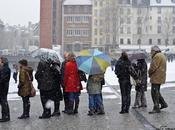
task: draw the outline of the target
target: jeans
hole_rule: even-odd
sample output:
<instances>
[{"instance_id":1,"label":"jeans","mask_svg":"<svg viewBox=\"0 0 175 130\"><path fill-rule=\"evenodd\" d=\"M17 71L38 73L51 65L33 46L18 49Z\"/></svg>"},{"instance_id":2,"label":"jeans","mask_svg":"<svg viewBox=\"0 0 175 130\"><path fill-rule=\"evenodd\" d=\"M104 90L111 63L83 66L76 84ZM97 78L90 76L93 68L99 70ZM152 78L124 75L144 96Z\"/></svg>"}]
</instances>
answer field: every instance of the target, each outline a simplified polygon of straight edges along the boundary
<instances>
[{"instance_id":1,"label":"jeans","mask_svg":"<svg viewBox=\"0 0 175 130\"><path fill-rule=\"evenodd\" d=\"M0 96L1 105L2 109L1 107L2 119L10 119L10 112L8 103L7 98L7 96L2 96L1 98Z\"/></svg>"},{"instance_id":2,"label":"jeans","mask_svg":"<svg viewBox=\"0 0 175 130\"><path fill-rule=\"evenodd\" d=\"M145 94L144 90L143 92L136 91L136 94L134 106L139 106L137 107L144 106L142 107L147 106L147 103Z\"/></svg>"},{"instance_id":3,"label":"jeans","mask_svg":"<svg viewBox=\"0 0 175 130\"><path fill-rule=\"evenodd\" d=\"M99 110L104 109L103 104L102 95L100 94L89 94L89 110L97 110L101 109Z\"/></svg>"}]
</instances>

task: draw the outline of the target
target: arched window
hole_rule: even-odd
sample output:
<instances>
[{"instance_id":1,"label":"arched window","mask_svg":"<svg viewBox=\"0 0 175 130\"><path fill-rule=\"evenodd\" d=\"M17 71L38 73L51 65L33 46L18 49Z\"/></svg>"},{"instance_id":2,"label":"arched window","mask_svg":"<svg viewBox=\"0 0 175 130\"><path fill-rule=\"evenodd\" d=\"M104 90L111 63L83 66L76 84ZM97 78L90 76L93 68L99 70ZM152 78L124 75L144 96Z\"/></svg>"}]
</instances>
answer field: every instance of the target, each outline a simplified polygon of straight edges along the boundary
<instances>
[{"instance_id":1,"label":"arched window","mask_svg":"<svg viewBox=\"0 0 175 130\"><path fill-rule=\"evenodd\" d=\"M161 3L161 0L156 0L157 3Z\"/></svg>"},{"instance_id":2,"label":"arched window","mask_svg":"<svg viewBox=\"0 0 175 130\"><path fill-rule=\"evenodd\" d=\"M138 39L137 42L138 45L142 44L141 43L141 39Z\"/></svg>"}]
</instances>

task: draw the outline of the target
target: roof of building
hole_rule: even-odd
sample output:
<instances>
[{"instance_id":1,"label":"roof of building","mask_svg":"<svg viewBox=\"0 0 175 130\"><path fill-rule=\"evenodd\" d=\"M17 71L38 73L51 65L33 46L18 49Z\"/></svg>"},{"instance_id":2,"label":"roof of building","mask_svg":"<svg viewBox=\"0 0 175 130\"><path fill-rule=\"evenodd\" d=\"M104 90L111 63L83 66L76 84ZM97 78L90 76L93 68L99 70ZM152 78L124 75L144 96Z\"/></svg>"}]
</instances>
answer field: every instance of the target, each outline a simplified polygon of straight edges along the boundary
<instances>
[{"instance_id":1,"label":"roof of building","mask_svg":"<svg viewBox=\"0 0 175 130\"><path fill-rule=\"evenodd\" d=\"M150 6L175 6L175 0L150 0Z\"/></svg>"},{"instance_id":2,"label":"roof of building","mask_svg":"<svg viewBox=\"0 0 175 130\"><path fill-rule=\"evenodd\" d=\"M65 0L64 5L92 5L92 0Z\"/></svg>"}]
</instances>

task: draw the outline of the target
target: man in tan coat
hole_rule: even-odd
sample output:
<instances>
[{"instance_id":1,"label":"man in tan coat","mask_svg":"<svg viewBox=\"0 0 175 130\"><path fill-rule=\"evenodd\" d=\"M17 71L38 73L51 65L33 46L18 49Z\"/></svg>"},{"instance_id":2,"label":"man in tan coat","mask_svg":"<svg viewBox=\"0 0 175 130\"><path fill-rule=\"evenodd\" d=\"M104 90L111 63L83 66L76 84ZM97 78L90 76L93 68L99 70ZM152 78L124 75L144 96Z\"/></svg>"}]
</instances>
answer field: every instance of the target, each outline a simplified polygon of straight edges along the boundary
<instances>
[{"instance_id":1,"label":"man in tan coat","mask_svg":"<svg viewBox=\"0 0 175 130\"><path fill-rule=\"evenodd\" d=\"M151 114L156 113L160 113L160 109L167 108L168 106L163 97L161 96L160 89L161 84L164 84L166 80L166 58L164 54L162 53L161 52L160 48L157 46L153 46L151 49L151 53L152 59L149 70L149 74L151 85L151 92L153 103L154 103L154 107L152 111L148 113ZM159 107L159 104L161 104L161 107Z\"/></svg>"}]
</instances>

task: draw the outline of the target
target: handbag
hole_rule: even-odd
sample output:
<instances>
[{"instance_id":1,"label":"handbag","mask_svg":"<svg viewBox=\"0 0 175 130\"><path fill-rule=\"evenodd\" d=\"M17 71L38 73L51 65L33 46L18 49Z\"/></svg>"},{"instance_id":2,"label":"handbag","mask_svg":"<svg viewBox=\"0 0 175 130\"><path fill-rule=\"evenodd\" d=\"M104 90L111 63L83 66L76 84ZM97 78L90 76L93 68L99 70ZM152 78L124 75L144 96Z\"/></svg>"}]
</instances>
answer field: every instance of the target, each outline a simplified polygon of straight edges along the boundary
<instances>
[{"instance_id":1,"label":"handbag","mask_svg":"<svg viewBox=\"0 0 175 130\"><path fill-rule=\"evenodd\" d=\"M29 80L31 88L30 97L35 97L36 95L36 91L35 87L34 87L30 76L29 75L28 71L27 73Z\"/></svg>"}]
</instances>

